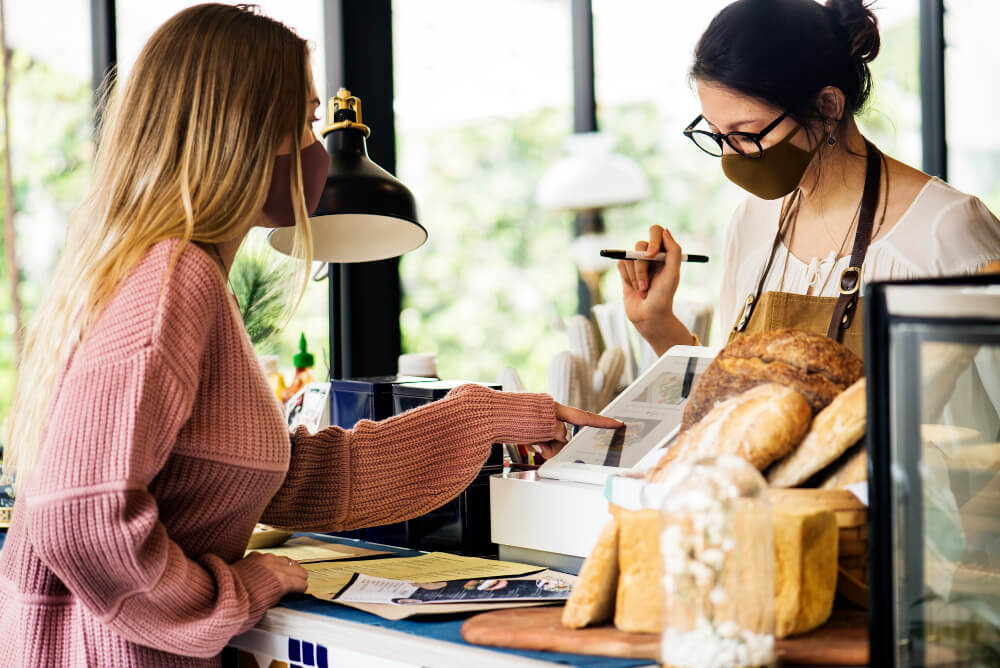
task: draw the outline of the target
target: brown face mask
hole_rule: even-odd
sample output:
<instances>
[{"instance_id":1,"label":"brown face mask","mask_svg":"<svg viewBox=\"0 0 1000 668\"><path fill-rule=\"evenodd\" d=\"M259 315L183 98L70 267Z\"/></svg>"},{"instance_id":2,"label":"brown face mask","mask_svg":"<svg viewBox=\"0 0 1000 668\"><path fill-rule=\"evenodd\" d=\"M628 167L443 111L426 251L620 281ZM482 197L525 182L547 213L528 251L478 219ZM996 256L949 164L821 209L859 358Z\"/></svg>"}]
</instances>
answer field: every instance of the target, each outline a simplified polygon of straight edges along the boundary
<instances>
[{"instance_id":1,"label":"brown face mask","mask_svg":"<svg viewBox=\"0 0 1000 668\"><path fill-rule=\"evenodd\" d=\"M722 168L727 177L733 182L761 199L772 200L783 197L791 192L797 187L814 155L827 138L825 135L810 152L792 144L791 140L801 129L800 125L776 144L763 150L759 158L749 158L736 154L723 155L721 159Z\"/></svg>"},{"instance_id":2,"label":"brown face mask","mask_svg":"<svg viewBox=\"0 0 1000 668\"><path fill-rule=\"evenodd\" d=\"M268 195L263 207L264 212L275 227L290 227L295 225L290 188L290 171L292 154L283 154L275 157ZM303 189L307 213L312 213L318 204L323 191L329 167L329 155L322 143L318 140L300 151L300 159Z\"/></svg>"}]
</instances>

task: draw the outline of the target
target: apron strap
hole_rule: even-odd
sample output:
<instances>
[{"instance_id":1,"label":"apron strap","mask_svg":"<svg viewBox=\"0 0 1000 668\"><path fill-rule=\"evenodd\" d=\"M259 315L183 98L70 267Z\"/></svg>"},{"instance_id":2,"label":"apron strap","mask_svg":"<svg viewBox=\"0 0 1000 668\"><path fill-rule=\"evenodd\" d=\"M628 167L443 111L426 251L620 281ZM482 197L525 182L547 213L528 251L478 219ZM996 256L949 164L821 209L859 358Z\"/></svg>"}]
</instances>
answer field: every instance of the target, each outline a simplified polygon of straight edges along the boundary
<instances>
[{"instance_id":1,"label":"apron strap","mask_svg":"<svg viewBox=\"0 0 1000 668\"><path fill-rule=\"evenodd\" d=\"M778 227L767 261L759 277L756 287L755 292L747 296L739 318L732 328L737 332L743 332L747 326L755 306L760 299L765 281L772 266L774 258L785 228L797 211L801 191L797 188L789 199L787 205L781 210Z\"/></svg>"},{"instance_id":2,"label":"apron strap","mask_svg":"<svg viewBox=\"0 0 1000 668\"><path fill-rule=\"evenodd\" d=\"M838 285L840 294L836 303L828 330L827 336L839 342L843 333L851 324L858 300L861 283L861 271L871 239L875 213L878 206L878 193L880 184L882 160L881 153L873 144L866 139L865 143L867 151L866 162L866 175L858 224L849 265L841 274Z\"/></svg>"}]
</instances>

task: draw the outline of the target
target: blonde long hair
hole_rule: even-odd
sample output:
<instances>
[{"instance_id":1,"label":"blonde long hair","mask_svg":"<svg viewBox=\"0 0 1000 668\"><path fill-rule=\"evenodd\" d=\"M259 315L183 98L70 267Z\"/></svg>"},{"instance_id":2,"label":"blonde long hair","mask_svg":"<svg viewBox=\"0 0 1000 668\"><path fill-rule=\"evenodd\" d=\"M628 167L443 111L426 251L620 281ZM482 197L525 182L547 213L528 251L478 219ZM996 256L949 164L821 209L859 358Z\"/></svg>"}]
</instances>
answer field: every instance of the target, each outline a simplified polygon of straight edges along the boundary
<instances>
[{"instance_id":1,"label":"blonde long hair","mask_svg":"<svg viewBox=\"0 0 1000 668\"><path fill-rule=\"evenodd\" d=\"M240 237L260 214L268 191L274 157L281 141L292 136L291 188L296 226L293 254L299 259L297 306L308 282L312 245L302 188L298 141L307 126L307 97L312 90L307 43L282 24L260 14L254 7L204 4L179 12L156 31L143 49L120 95L106 95L90 192L69 221L64 247L51 283L28 330L4 450L4 477L23 479L36 462L53 396L70 356L117 291L119 285L155 243L172 238L181 241L169 264L172 269L185 243L216 243Z\"/></svg>"}]
</instances>

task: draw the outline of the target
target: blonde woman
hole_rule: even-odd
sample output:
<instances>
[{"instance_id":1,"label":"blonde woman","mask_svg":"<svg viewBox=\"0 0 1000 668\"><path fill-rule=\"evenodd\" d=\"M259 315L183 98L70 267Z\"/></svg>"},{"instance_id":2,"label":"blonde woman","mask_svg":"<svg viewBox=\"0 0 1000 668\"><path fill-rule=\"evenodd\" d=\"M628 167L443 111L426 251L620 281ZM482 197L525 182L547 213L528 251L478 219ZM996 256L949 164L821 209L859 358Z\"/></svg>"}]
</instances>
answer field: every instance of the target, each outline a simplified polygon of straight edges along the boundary
<instances>
[{"instance_id":1,"label":"blonde woman","mask_svg":"<svg viewBox=\"0 0 1000 668\"><path fill-rule=\"evenodd\" d=\"M13 523L0 559L0 666L214 666L229 637L247 630L286 593L305 590L306 574L297 564L277 557L242 554L256 521L297 529L336 530L391 522L425 513L457 495L475 477L493 441L540 442L549 450L565 440L563 420L609 428L620 423L558 405L545 395L503 394L468 385L433 405L380 423L362 422L351 432L331 427L312 436L300 429L290 439L226 286L226 276L240 242L251 226L295 225L298 257L309 259L311 242L306 217L324 183L327 155L308 124L316 108L306 43L287 28L249 9L203 4L177 14L151 37L101 130L92 191L72 222L54 281L30 331L7 442L5 470L20 481Z\"/></svg>"}]
</instances>

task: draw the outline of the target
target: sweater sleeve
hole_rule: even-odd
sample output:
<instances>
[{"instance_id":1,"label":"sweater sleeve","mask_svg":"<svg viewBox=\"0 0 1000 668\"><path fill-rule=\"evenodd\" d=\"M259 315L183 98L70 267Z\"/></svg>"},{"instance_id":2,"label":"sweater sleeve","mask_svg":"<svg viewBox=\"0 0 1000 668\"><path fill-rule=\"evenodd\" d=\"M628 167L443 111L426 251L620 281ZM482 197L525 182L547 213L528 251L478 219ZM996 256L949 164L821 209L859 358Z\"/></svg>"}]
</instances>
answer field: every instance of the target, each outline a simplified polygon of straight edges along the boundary
<instances>
[{"instance_id":1,"label":"sweater sleeve","mask_svg":"<svg viewBox=\"0 0 1000 668\"><path fill-rule=\"evenodd\" d=\"M129 641L171 653L208 658L219 653L231 637L251 627L281 595L278 580L258 564L243 561L230 565L212 554L193 562L171 539L159 519L157 504L147 488L162 467L191 411L194 392L165 356L149 345L127 358L89 368L75 368L68 376L53 408L35 472L25 481L26 521L30 541L39 558L101 622Z\"/></svg>"},{"instance_id":2,"label":"sweater sleeve","mask_svg":"<svg viewBox=\"0 0 1000 668\"><path fill-rule=\"evenodd\" d=\"M550 439L556 428L555 403L548 395L504 393L476 385L463 385L438 401L380 422L361 421L350 431L333 426L311 435L302 427L293 434L291 464L285 480L260 521L277 526L302 530L337 531L395 522L421 515L453 499L471 483L483 465L493 442L533 443Z\"/></svg>"}]
</instances>

